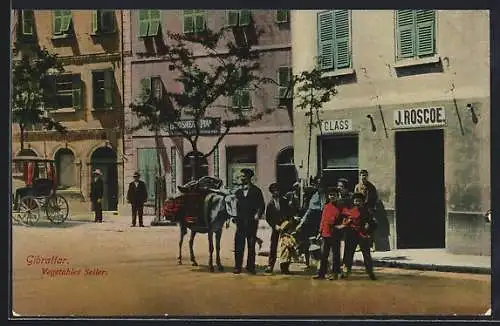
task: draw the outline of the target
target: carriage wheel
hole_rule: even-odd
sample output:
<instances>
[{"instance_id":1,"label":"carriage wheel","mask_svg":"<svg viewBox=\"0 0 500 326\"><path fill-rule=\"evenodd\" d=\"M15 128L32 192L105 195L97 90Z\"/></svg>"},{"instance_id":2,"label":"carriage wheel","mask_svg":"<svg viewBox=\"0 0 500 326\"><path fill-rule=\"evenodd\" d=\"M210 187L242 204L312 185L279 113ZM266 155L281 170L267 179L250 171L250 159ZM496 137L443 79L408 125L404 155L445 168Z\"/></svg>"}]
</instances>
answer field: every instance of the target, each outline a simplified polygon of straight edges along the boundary
<instances>
[{"instance_id":1,"label":"carriage wheel","mask_svg":"<svg viewBox=\"0 0 500 326\"><path fill-rule=\"evenodd\" d=\"M19 209L20 219L23 224L31 226L37 223L40 217L41 212L40 205L36 198L32 196L26 196L21 199L20 207Z\"/></svg>"},{"instance_id":2,"label":"carriage wheel","mask_svg":"<svg viewBox=\"0 0 500 326\"><path fill-rule=\"evenodd\" d=\"M46 213L49 220L53 223L58 224L63 223L67 219L69 212L69 207L67 202L65 198L59 195L54 195L47 198L45 205Z\"/></svg>"}]
</instances>

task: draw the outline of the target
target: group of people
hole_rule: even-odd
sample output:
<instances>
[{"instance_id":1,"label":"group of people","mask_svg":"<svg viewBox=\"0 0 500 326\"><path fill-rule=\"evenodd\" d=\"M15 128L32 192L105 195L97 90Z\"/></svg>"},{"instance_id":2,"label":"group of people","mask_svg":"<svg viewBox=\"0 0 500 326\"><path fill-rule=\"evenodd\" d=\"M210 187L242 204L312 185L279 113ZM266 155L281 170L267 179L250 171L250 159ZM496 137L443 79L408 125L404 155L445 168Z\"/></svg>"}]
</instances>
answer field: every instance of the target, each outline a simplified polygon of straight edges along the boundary
<instances>
[{"instance_id":1,"label":"group of people","mask_svg":"<svg viewBox=\"0 0 500 326\"><path fill-rule=\"evenodd\" d=\"M348 180L344 178L337 180L336 186L328 187L324 179L317 180L316 190L310 199L305 215L297 217L300 207L295 189L285 195L280 193L279 185L275 182L268 187L272 196L271 200L265 205L261 190L250 181L254 172L248 169L242 169L242 187L235 193L238 200L237 209L235 243L235 260L234 273L241 273L245 246L246 241L248 248L246 271L255 275L255 246L257 239L258 220L264 216L271 229L270 246L267 273L272 273L278 258L278 247L280 251L280 271L288 275L294 249L289 246L297 246L297 253L305 253L306 265L309 265L309 248L311 235L321 240L320 266L315 279L325 279L327 275L329 254L333 254L333 265L328 279L348 278L352 269L354 253L358 245L362 253L367 273L372 280L376 280L371 256L372 236L377 224L374 213L378 197L376 188L368 179L368 171L361 169L359 182L351 193L348 188ZM341 240L344 240L344 253L341 261Z\"/></svg>"}]
</instances>

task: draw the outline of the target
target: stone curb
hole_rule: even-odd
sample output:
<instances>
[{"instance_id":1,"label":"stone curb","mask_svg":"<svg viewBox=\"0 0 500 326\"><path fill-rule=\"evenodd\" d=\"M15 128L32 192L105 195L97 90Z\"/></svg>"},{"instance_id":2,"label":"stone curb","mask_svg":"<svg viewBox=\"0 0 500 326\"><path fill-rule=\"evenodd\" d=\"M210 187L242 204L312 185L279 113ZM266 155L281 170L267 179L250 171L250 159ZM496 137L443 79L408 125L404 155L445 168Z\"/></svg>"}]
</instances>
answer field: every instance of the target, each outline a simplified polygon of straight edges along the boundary
<instances>
[{"instance_id":1,"label":"stone curb","mask_svg":"<svg viewBox=\"0 0 500 326\"><path fill-rule=\"evenodd\" d=\"M441 265L428 264L410 263L404 263L392 261L382 261L374 259L373 263L375 267L384 267L395 268L408 269L428 271L449 272L457 273L480 274L491 274L491 268L485 267L463 266ZM364 261L358 259L354 261L354 265L359 266L364 266Z\"/></svg>"}]
</instances>

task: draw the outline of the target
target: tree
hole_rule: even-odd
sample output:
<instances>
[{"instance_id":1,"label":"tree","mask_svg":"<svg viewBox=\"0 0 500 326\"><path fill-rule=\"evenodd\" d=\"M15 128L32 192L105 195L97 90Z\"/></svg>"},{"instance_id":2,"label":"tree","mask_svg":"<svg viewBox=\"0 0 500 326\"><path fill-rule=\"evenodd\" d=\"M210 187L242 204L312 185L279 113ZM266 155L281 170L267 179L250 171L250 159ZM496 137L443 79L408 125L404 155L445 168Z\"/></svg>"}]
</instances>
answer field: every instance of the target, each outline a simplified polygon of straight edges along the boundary
<instances>
[{"instance_id":1,"label":"tree","mask_svg":"<svg viewBox=\"0 0 500 326\"><path fill-rule=\"evenodd\" d=\"M50 53L46 48L41 48L37 45L33 45L28 52L22 52L22 56L20 60L13 63L12 79L13 90L12 95L12 106L13 122L19 124L21 150L24 149L25 132L28 127L40 125L49 130L55 129L60 132L64 133L67 129L57 121L50 117L46 116L44 107L55 96L51 82L50 75L55 72L57 73L65 71L56 54ZM15 43L15 50L19 46Z\"/></svg>"}]
</instances>

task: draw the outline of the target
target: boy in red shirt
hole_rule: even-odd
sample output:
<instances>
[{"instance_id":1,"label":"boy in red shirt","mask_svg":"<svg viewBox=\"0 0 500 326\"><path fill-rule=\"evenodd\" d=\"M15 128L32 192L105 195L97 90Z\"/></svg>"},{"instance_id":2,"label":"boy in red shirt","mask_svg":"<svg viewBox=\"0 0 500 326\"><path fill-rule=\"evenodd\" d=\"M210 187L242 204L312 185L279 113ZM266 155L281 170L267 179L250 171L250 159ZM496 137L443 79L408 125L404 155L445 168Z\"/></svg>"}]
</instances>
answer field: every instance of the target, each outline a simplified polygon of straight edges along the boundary
<instances>
[{"instance_id":1,"label":"boy in red shirt","mask_svg":"<svg viewBox=\"0 0 500 326\"><path fill-rule=\"evenodd\" d=\"M323 239L320 267L317 275L312 278L317 279L324 279L327 271L328 258L331 250L333 255L333 266L332 270L333 274L329 278L329 280L337 280L340 273L340 231L333 226L339 222L340 211L336 206L337 196L337 192L335 188L328 189L328 202L323 208L320 226L320 235Z\"/></svg>"},{"instance_id":2,"label":"boy in red shirt","mask_svg":"<svg viewBox=\"0 0 500 326\"><path fill-rule=\"evenodd\" d=\"M348 273L343 274L343 278L347 278L349 275L352 267L355 250L357 245L360 247L363 257L365 268L367 273L372 280L376 280L373 270L373 263L370 251L371 243L371 232L370 232L372 220L371 216L364 204L364 196L360 193L355 193L352 198L353 200L353 206L344 208L341 213L346 217L344 223L348 226L344 229L345 235L345 245L343 261Z\"/></svg>"}]
</instances>

